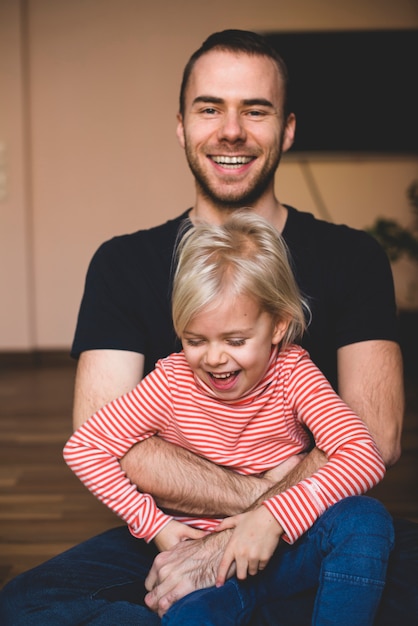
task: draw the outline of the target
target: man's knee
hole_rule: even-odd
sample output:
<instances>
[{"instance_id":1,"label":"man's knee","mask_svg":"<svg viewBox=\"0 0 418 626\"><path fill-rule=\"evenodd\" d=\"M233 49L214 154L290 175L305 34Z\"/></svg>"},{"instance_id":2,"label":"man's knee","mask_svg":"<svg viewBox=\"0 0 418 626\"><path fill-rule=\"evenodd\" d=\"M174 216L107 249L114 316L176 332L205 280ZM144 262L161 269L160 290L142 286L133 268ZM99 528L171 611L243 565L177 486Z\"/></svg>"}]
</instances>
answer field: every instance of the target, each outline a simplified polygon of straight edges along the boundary
<instances>
[{"instance_id":1,"label":"man's knee","mask_svg":"<svg viewBox=\"0 0 418 626\"><path fill-rule=\"evenodd\" d=\"M334 522L349 531L377 534L387 538L393 547L394 539L393 519L382 503L375 499L365 496L351 496L342 500L329 509L330 515Z\"/></svg>"},{"instance_id":2,"label":"man's knee","mask_svg":"<svg viewBox=\"0 0 418 626\"><path fill-rule=\"evenodd\" d=\"M318 525L315 533L319 542L318 546L323 556L329 554L340 555L340 559L356 557L358 563L363 561L365 565L373 562L380 563L380 567L385 566L388 560L394 545L394 533L392 517L379 501L365 496L353 496L342 500L326 511L318 521Z\"/></svg>"}]
</instances>

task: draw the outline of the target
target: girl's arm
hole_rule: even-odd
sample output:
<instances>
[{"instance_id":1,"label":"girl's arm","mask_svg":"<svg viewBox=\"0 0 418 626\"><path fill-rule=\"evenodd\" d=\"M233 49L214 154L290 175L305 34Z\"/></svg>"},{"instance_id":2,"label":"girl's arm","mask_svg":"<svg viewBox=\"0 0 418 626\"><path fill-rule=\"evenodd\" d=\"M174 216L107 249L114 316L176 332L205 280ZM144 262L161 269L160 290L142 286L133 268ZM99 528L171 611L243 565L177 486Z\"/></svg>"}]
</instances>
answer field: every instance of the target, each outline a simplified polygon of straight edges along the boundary
<instances>
[{"instance_id":1,"label":"girl's arm","mask_svg":"<svg viewBox=\"0 0 418 626\"><path fill-rule=\"evenodd\" d=\"M318 368L306 357L298 362L288 381L288 394L289 402L299 419L313 434L316 447L324 453L328 460L323 466L310 477L306 478L278 495L274 487L265 494L263 504L283 528L285 532L283 538L292 543L302 535L326 509L344 497L365 493L379 482L385 474L385 467L378 449L364 423L340 398L334 391Z\"/></svg>"},{"instance_id":2,"label":"girl's arm","mask_svg":"<svg viewBox=\"0 0 418 626\"><path fill-rule=\"evenodd\" d=\"M172 517L162 512L156 505L151 495L139 492L123 471L119 461L134 444L155 433L167 419L171 411L170 399L164 380L162 370L155 370L129 393L106 405L96 413L73 434L65 446L64 451L65 461L91 492L125 521L133 535L150 541L169 523ZM158 383L158 407L152 401Z\"/></svg>"},{"instance_id":3,"label":"girl's arm","mask_svg":"<svg viewBox=\"0 0 418 626\"><path fill-rule=\"evenodd\" d=\"M383 478L385 471L383 460L372 438L362 420L351 411L333 390L322 374L309 359L303 358L293 371L288 382L288 394L291 409L313 434L316 447L326 455L327 461L311 476L284 490L280 483L267 491L247 512L223 520L216 530L234 529L220 562L216 580L218 586L225 582L231 567L234 562L238 578L246 578L247 574L254 574L265 567L274 552L281 537L290 543L296 541L329 506L346 497L363 493L374 486Z\"/></svg>"}]
</instances>

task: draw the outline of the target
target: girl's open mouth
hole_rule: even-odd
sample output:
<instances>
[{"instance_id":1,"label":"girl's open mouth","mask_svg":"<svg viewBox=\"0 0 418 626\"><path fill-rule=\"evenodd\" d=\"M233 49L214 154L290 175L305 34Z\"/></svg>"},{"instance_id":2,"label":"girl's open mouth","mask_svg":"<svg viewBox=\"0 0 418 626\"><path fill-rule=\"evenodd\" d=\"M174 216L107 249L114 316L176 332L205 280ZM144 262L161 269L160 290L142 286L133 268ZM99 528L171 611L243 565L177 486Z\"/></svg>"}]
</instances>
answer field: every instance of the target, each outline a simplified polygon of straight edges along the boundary
<instances>
[{"instance_id":1,"label":"girl's open mouth","mask_svg":"<svg viewBox=\"0 0 418 626\"><path fill-rule=\"evenodd\" d=\"M228 390L233 387L238 376L241 370L231 372L215 374L216 373L209 373L209 374L213 387L218 390Z\"/></svg>"}]
</instances>

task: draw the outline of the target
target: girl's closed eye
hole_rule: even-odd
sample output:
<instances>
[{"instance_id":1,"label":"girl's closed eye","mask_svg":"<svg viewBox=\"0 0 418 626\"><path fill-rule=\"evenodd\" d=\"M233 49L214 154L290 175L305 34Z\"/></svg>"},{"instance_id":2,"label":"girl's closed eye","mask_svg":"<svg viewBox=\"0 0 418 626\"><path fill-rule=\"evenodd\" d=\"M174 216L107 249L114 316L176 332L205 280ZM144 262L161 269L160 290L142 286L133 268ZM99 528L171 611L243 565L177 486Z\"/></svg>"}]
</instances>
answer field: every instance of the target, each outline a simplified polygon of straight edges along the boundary
<instances>
[{"instance_id":1,"label":"girl's closed eye","mask_svg":"<svg viewBox=\"0 0 418 626\"><path fill-rule=\"evenodd\" d=\"M186 338L183 340L186 344L187 345L193 347L197 347L203 344L205 340L201 339L196 339Z\"/></svg>"},{"instance_id":2,"label":"girl's closed eye","mask_svg":"<svg viewBox=\"0 0 418 626\"><path fill-rule=\"evenodd\" d=\"M227 341L228 344L232 346L240 346L245 345L246 341L246 339L244 338L233 338L235 339L229 338Z\"/></svg>"}]
</instances>

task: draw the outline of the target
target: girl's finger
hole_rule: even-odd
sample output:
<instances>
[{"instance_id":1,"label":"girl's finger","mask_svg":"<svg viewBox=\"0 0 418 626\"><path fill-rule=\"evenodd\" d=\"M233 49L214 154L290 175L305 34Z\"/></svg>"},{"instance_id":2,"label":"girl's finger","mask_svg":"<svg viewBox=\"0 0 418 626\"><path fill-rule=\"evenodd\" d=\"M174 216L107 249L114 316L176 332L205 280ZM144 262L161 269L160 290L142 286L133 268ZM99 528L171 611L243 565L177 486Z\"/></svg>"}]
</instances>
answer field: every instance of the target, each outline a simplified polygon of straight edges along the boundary
<instances>
[{"instance_id":1,"label":"girl's finger","mask_svg":"<svg viewBox=\"0 0 418 626\"><path fill-rule=\"evenodd\" d=\"M235 517L229 517L224 519L215 527L214 531L216 532L220 532L227 529L231 529L236 527L237 523L237 521Z\"/></svg>"},{"instance_id":2,"label":"girl's finger","mask_svg":"<svg viewBox=\"0 0 418 626\"><path fill-rule=\"evenodd\" d=\"M228 552L226 550L220 562L215 582L215 586L218 587L222 586L225 582L229 571L231 566L234 561L233 556Z\"/></svg>"}]
</instances>

